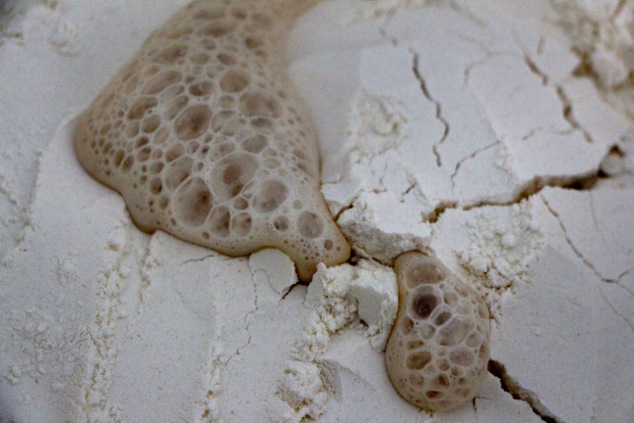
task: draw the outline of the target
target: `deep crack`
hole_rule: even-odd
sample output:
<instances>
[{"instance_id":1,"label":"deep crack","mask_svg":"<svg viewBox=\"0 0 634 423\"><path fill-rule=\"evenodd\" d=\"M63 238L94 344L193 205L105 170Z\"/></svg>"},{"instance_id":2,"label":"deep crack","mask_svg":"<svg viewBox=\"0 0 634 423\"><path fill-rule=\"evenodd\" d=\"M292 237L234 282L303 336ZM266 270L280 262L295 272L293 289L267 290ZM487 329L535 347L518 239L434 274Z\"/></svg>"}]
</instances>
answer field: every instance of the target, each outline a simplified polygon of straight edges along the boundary
<instances>
[{"instance_id":1,"label":"deep crack","mask_svg":"<svg viewBox=\"0 0 634 423\"><path fill-rule=\"evenodd\" d=\"M554 87L557 95L563 107L563 117L572 129L581 132L587 143L593 143L592 135L581 125L574 115L572 103L561 85L555 85ZM548 75L542 70L539 67L529 55L525 53L524 58L525 62L530 71L541 79L543 86L547 86L549 83Z\"/></svg>"},{"instance_id":2,"label":"deep crack","mask_svg":"<svg viewBox=\"0 0 634 423\"><path fill-rule=\"evenodd\" d=\"M451 176L452 190L455 189L455 179L462 165L466 162L475 158L479 154L495 146L500 144L501 142L500 140L496 140L496 141L478 149L473 152L468 156L463 158L457 162L453 172Z\"/></svg>"},{"instance_id":3,"label":"deep crack","mask_svg":"<svg viewBox=\"0 0 634 423\"><path fill-rule=\"evenodd\" d=\"M563 106L563 115L564 119L568 122L572 129L577 130L581 132L585 140L589 143L593 143L593 140L591 136L588 131L581 126L574 116L572 104L564 90L562 86L556 86L556 92Z\"/></svg>"},{"instance_id":4,"label":"deep crack","mask_svg":"<svg viewBox=\"0 0 634 423\"><path fill-rule=\"evenodd\" d=\"M280 301L284 301L291 293L293 290L299 286L304 285L303 283L299 282L298 282L294 284L287 290L287 292L283 294L280 300Z\"/></svg>"},{"instance_id":5,"label":"deep crack","mask_svg":"<svg viewBox=\"0 0 634 423\"><path fill-rule=\"evenodd\" d=\"M402 203L407 195L413 191L418 185L417 182L414 181L409 185L407 189L403 191L399 197L399 201Z\"/></svg>"},{"instance_id":6,"label":"deep crack","mask_svg":"<svg viewBox=\"0 0 634 423\"><path fill-rule=\"evenodd\" d=\"M333 218L335 222L338 222L339 218L347 211L353 208L354 207L354 203L360 195L358 194L354 196L354 197L350 202L349 204L341 208L339 211Z\"/></svg>"},{"instance_id":7,"label":"deep crack","mask_svg":"<svg viewBox=\"0 0 634 423\"><path fill-rule=\"evenodd\" d=\"M253 290L253 306L245 315L243 322L243 326L245 330L247 335L247 339L245 343L237 347L233 353L224 361L223 365L225 369L228 369L231 362L235 356L239 356L242 350L249 346L252 340L252 335L250 330L250 326L251 320L252 315L256 313L258 309L258 298L256 282L254 278L253 272L251 279ZM232 381L232 372L229 371L226 385L225 389L227 392Z\"/></svg>"},{"instance_id":8,"label":"deep crack","mask_svg":"<svg viewBox=\"0 0 634 423\"><path fill-rule=\"evenodd\" d=\"M218 255L217 253L211 253L199 258L194 258L185 260L182 264L187 264L191 263L202 262L208 259L215 257L219 256Z\"/></svg>"},{"instance_id":9,"label":"deep crack","mask_svg":"<svg viewBox=\"0 0 634 423\"><path fill-rule=\"evenodd\" d=\"M536 176L530 181L511 198L505 201L481 201L459 205L457 201L452 201L442 202L430 213L426 217L425 223L436 223L445 211L452 209L458 209L466 211L477 208L491 206L508 206L522 202L537 194L547 187L554 187L566 189L581 190L589 190L594 186L597 180L597 173L592 173L588 175L573 177L555 177L545 178L540 176Z\"/></svg>"},{"instance_id":10,"label":"deep crack","mask_svg":"<svg viewBox=\"0 0 634 423\"><path fill-rule=\"evenodd\" d=\"M443 115L441 103L433 97L431 95L427 87L426 82L421 73L419 67L419 54L410 49L410 52L413 57L413 72L420 86L422 92L426 99L435 106L436 118L440 121L444 128L443 134L440 140L433 145L432 150L436 158L436 163L438 167L442 167L442 159L439 151L438 150L439 146L447 139L450 131L450 125Z\"/></svg>"},{"instance_id":11,"label":"deep crack","mask_svg":"<svg viewBox=\"0 0 634 423\"><path fill-rule=\"evenodd\" d=\"M540 417L543 422L550 423L564 423L563 421L551 413L542 403L536 394L524 388L511 376L509 374L503 364L492 359L488 362L488 371L494 376L500 380L502 389L512 395L514 399L522 401L528 404L536 415Z\"/></svg>"},{"instance_id":12,"label":"deep crack","mask_svg":"<svg viewBox=\"0 0 634 423\"><path fill-rule=\"evenodd\" d=\"M530 57L529 55L525 55L524 60L526 64L532 73L538 76L542 81L542 85L544 86L548 85L549 81L549 79L547 75L539 69L539 68L535 63Z\"/></svg>"}]
</instances>

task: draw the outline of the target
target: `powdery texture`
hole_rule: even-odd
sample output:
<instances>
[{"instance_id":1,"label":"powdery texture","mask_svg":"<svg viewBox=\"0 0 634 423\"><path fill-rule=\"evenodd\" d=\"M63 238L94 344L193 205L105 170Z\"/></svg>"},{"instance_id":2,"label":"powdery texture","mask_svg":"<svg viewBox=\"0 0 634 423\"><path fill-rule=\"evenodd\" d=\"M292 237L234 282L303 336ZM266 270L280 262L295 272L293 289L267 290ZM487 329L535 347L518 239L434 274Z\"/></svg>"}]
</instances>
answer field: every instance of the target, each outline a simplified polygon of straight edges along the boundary
<instances>
[{"instance_id":1,"label":"powdery texture","mask_svg":"<svg viewBox=\"0 0 634 423\"><path fill-rule=\"evenodd\" d=\"M328 350L331 335L350 323L355 318L356 306L346 297L354 274L354 268L346 264L330 270L320 263L306 295L306 302L310 309L301 338L295 344L292 354L294 358L288 364L278 385L277 395L283 404L275 411L277 421L292 422L298 423L306 417L317 418L321 416L328 399L327 387L323 385L323 376L318 364L320 357ZM305 386L308 380L312 395L301 395L308 390Z\"/></svg>"},{"instance_id":2,"label":"powdery texture","mask_svg":"<svg viewBox=\"0 0 634 423\"><path fill-rule=\"evenodd\" d=\"M386 354L387 371L395 388L409 402L424 409L441 411L456 408L475 396L486 373L490 352L490 337L489 312L482 298L472 289L457 278L437 259L415 252L402 254L394 263L399 287L399 312L387 345Z\"/></svg>"},{"instance_id":3,"label":"powdery texture","mask_svg":"<svg viewBox=\"0 0 634 423\"><path fill-rule=\"evenodd\" d=\"M323 408L327 403L329 395L325 385L322 380L319 367L314 363L298 361L291 361L288 365L281 380L276 394L289 407L280 412L277 420L285 423L298 422L303 421L304 418L318 419L323 412Z\"/></svg>"},{"instance_id":4,"label":"powdery texture","mask_svg":"<svg viewBox=\"0 0 634 423\"><path fill-rule=\"evenodd\" d=\"M374 315L364 331L364 335L370 338L371 345L376 349L382 350L395 314L397 305L396 284L392 270L374 262L361 260L357 267L346 264L330 268L320 264L306 294L306 303L308 311L302 335L296 342L292 351L293 358L288 364L278 385L277 396L283 403L273 411L275 421L300 422L304 417L318 418L323 413L330 395L335 388L332 379L336 378L323 360L323 356L330 348L332 336L357 321L358 317L369 316L374 310L381 310L379 315Z\"/></svg>"},{"instance_id":5,"label":"powdery texture","mask_svg":"<svg viewBox=\"0 0 634 423\"><path fill-rule=\"evenodd\" d=\"M525 275L529 267L537 261L543 249L544 240L537 223L532 216L530 204L525 201L510 207L502 216L486 210L476 211L476 217L466 222L469 243L458 253L461 264L473 274L485 278L485 285L495 288L510 286L516 280Z\"/></svg>"},{"instance_id":6,"label":"powdery texture","mask_svg":"<svg viewBox=\"0 0 634 423\"><path fill-rule=\"evenodd\" d=\"M178 237L232 256L243 256L266 246L280 248L295 261L301 280L309 281L318 263L337 264L348 259L350 247L332 219L320 193L319 151L311 122L287 75L281 51L283 36L295 16L312 2L268 3L253 1L195 1L151 35L132 60L125 66L85 112L79 124L75 143L79 160L91 175L122 194L137 225L149 231L162 229Z\"/></svg>"}]
</instances>

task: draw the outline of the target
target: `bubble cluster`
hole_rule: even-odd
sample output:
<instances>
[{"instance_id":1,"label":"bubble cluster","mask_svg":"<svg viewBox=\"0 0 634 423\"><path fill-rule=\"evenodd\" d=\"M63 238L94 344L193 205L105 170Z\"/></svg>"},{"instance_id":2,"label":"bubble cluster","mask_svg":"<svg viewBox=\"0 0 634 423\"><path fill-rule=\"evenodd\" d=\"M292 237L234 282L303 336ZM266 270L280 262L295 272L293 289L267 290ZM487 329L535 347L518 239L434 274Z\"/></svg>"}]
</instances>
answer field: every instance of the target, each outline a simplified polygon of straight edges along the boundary
<instances>
[{"instance_id":1,"label":"bubble cluster","mask_svg":"<svg viewBox=\"0 0 634 423\"><path fill-rule=\"evenodd\" d=\"M486 372L490 353L490 332L488 308L480 296L471 288L457 278L438 259L416 252L409 252L398 257L395 264L399 290L399 310L386 349L386 364L390 380L404 399L421 408L440 411L455 408L474 397Z\"/></svg>"},{"instance_id":2,"label":"bubble cluster","mask_svg":"<svg viewBox=\"0 0 634 423\"><path fill-rule=\"evenodd\" d=\"M256 0L196 0L151 35L134 57L115 77L80 118L74 145L80 161L90 174L122 194L133 218L139 226L149 231L161 229L185 240L206 246L231 256L245 255L265 247L279 247L295 261L301 280L309 281L320 261L332 266L349 258L350 247L334 222L320 193L319 157L315 134L306 110L288 77L282 55L283 36L295 14L289 9L306 7L306 2L264 2Z\"/></svg>"}]
</instances>

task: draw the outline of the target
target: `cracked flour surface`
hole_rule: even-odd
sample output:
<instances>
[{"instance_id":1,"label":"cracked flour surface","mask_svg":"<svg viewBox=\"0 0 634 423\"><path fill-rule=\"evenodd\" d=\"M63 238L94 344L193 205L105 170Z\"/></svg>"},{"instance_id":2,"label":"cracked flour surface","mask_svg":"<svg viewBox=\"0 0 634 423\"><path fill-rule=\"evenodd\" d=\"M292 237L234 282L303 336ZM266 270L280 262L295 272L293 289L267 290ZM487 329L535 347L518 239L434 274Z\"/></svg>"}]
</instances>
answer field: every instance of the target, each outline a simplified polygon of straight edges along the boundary
<instances>
[{"instance_id":1,"label":"cracked flour surface","mask_svg":"<svg viewBox=\"0 0 634 423\"><path fill-rule=\"evenodd\" d=\"M540 0L534 3L392 0L370 2L326 1L299 21L289 45L289 68L312 112L322 144L323 191L332 212L355 248L355 261L329 269L321 266L310 287L297 285L292 262L279 251L265 250L245 259L230 259L163 234L144 235L133 225L119 196L91 180L76 163L70 143L75 117L152 29L184 3L159 0L84 2L66 0L55 2L34 1L0 38L0 92L12 101L0 104L0 217L0 422L78 421L319 422L632 422L634 418L634 244L634 135L632 127L630 53L634 38L630 1L581 3ZM396 283L389 265L399 253L413 249L431 252L483 294L491 310L493 335L490 373L475 401L457 410L432 415L409 406L394 392L384 371L382 351L396 310ZM582 25L589 25L596 39L579 36Z\"/></svg>"}]
</instances>

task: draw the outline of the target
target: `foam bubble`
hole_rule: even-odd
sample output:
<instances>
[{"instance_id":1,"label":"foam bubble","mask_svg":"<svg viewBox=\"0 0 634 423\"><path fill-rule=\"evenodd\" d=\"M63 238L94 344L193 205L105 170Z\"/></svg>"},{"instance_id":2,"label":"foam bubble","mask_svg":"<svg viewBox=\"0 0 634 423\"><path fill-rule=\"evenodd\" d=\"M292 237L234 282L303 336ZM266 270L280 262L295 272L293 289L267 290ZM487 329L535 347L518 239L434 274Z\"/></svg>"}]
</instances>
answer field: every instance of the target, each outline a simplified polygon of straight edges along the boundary
<instances>
[{"instance_id":1,"label":"foam bubble","mask_svg":"<svg viewBox=\"0 0 634 423\"><path fill-rule=\"evenodd\" d=\"M212 208L213 202L213 198L209 188L203 180L197 177L189 180L180 187L176 192L174 206L176 217L186 225L196 227L203 224Z\"/></svg>"},{"instance_id":2,"label":"foam bubble","mask_svg":"<svg viewBox=\"0 0 634 423\"><path fill-rule=\"evenodd\" d=\"M269 213L279 208L286 200L288 196L288 188L283 182L276 180L271 180L267 181L264 181L259 187L253 198L253 206L256 211L260 213Z\"/></svg>"},{"instance_id":3,"label":"foam bubble","mask_svg":"<svg viewBox=\"0 0 634 423\"><path fill-rule=\"evenodd\" d=\"M179 115L174 124L174 130L177 137L182 140L190 140L198 137L206 131L210 121L212 113L210 109L207 105L201 104L187 108Z\"/></svg>"},{"instance_id":4,"label":"foam bubble","mask_svg":"<svg viewBox=\"0 0 634 423\"><path fill-rule=\"evenodd\" d=\"M180 82L182 75L179 71L169 70L161 73L150 81L144 88L142 92L147 95L155 95L159 93L169 87Z\"/></svg>"}]
</instances>

